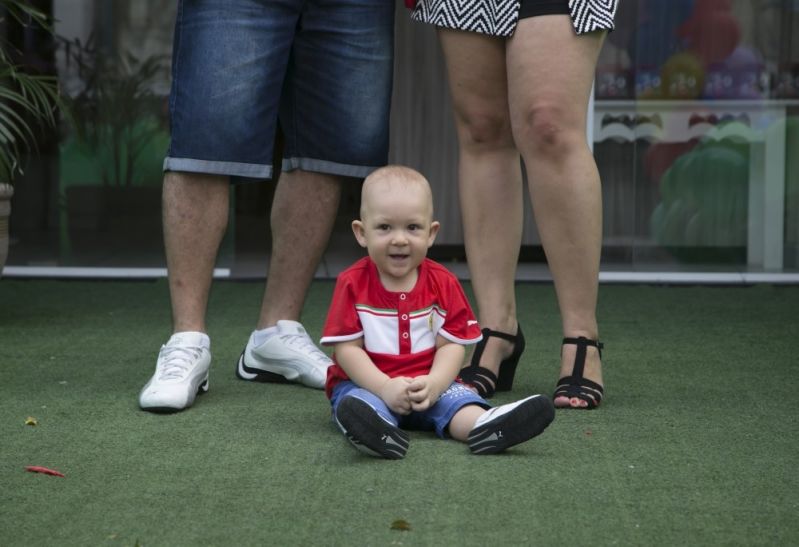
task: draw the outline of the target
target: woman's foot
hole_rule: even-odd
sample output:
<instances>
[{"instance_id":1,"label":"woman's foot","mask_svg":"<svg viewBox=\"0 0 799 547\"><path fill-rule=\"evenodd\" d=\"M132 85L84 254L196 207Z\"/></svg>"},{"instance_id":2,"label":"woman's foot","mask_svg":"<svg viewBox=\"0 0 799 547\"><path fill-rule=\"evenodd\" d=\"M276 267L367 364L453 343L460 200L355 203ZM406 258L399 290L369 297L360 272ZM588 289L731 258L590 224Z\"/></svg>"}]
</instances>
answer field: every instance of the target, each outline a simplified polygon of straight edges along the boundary
<instances>
[{"instance_id":1,"label":"woman's foot","mask_svg":"<svg viewBox=\"0 0 799 547\"><path fill-rule=\"evenodd\" d=\"M510 356L514 350L514 344L510 341L496 337L489 337L486 343L478 365L491 371L498 375L499 363ZM500 331L511 333L516 332L518 327L515 324L512 328ZM474 357L474 353L476 350L476 344L467 361L471 363ZM495 331L500 329L491 329Z\"/></svg>"},{"instance_id":2,"label":"woman's foot","mask_svg":"<svg viewBox=\"0 0 799 547\"><path fill-rule=\"evenodd\" d=\"M580 390L581 396L561 394L563 390L557 389L553 402L556 408L570 408L583 409L596 407L602 399L603 385L601 355L598 347L586 344L584 348L585 353L584 364L582 371L582 378L590 383ZM564 342L561 353L561 365L559 378L563 379L575 375L579 375L579 371L575 371L576 361L580 348L577 344ZM590 387L591 383L598 385L599 391ZM577 340L577 338L567 338L567 340Z\"/></svg>"},{"instance_id":3,"label":"woman's foot","mask_svg":"<svg viewBox=\"0 0 799 547\"><path fill-rule=\"evenodd\" d=\"M509 391L512 386L516 366L525 344L523 335L517 324L505 331L498 331L488 328L483 329L483 340L475 346L469 358L468 364L461 372L461 378L467 383L481 396L487 398L491 397L495 391Z\"/></svg>"}]
</instances>

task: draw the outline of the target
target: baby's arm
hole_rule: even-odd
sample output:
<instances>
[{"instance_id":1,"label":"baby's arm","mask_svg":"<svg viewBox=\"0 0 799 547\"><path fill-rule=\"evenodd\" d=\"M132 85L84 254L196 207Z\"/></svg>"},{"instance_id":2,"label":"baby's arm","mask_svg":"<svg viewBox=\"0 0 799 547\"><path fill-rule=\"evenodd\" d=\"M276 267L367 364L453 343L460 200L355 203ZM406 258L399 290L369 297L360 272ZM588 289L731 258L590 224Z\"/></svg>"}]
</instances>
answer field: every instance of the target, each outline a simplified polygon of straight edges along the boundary
<instances>
[{"instance_id":1,"label":"baby's arm","mask_svg":"<svg viewBox=\"0 0 799 547\"><path fill-rule=\"evenodd\" d=\"M465 352L464 346L448 340L439 335L437 339L437 347L433 363L430 371L427 375L419 376L413 379L408 388L411 406L413 411L423 411L435 404L442 393L448 388L458 375L463 363Z\"/></svg>"},{"instance_id":2,"label":"baby's arm","mask_svg":"<svg viewBox=\"0 0 799 547\"><path fill-rule=\"evenodd\" d=\"M337 363L354 383L380 397L392 411L402 415L410 414L411 408L408 392L408 386L411 380L406 377L391 378L376 367L363 348L363 341L359 339L335 344L335 354Z\"/></svg>"}]
</instances>

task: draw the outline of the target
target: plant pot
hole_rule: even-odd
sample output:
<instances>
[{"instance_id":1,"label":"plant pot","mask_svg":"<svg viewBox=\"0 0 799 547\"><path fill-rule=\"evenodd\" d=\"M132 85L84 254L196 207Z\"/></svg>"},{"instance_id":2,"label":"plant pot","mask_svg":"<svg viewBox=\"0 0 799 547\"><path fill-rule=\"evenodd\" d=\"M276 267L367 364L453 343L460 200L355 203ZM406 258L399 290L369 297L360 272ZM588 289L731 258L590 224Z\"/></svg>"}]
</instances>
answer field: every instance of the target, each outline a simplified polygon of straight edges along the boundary
<instances>
[{"instance_id":1,"label":"plant pot","mask_svg":"<svg viewBox=\"0 0 799 547\"><path fill-rule=\"evenodd\" d=\"M9 236L9 221L11 209L11 204L10 200L14 193L13 188L10 184L4 183L0 183L0 276L1 276L8 256Z\"/></svg>"}]
</instances>

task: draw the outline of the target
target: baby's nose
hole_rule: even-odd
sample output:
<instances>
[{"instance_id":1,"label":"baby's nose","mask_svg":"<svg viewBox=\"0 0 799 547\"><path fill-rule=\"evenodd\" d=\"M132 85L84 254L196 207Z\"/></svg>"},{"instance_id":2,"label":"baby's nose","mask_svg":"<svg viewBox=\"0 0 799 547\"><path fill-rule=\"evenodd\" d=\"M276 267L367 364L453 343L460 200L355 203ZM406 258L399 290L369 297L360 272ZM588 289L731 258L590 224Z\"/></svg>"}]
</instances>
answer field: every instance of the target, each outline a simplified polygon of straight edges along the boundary
<instances>
[{"instance_id":1,"label":"baby's nose","mask_svg":"<svg viewBox=\"0 0 799 547\"><path fill-rule=\"evenodd\" d=\"M395 244L401 244L403 245L407 243L408 239L405 233L405 232L400 230L400 231L395 232L392 241Z\"/></svg>"}]
</instances>

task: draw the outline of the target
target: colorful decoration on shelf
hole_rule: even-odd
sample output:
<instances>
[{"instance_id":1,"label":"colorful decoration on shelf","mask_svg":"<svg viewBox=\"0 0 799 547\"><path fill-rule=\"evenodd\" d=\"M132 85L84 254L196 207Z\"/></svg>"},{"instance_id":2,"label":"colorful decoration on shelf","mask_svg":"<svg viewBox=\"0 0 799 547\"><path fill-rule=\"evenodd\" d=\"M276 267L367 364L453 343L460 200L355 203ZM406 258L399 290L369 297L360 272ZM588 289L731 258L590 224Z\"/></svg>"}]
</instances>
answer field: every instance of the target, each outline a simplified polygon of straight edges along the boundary
<instances>
[{"instance_id":1,"label":"colorful decoration on shelf","mask_svg":"<svg viewBox=\"0 0 799 547\"><path fill-rule=\"evenodd\" d=\"M650 219L650 229L655 241L672 252L674 256L686 261L705 260L715 260L735 262L743 259L747 242L748 188L749 166L748 149L745 144L725 140L701 143L676 158L660 178L661 203L655 209ZM711 248L714 256L710 257L708 253Z\"/></svg>"}]
</instances>

